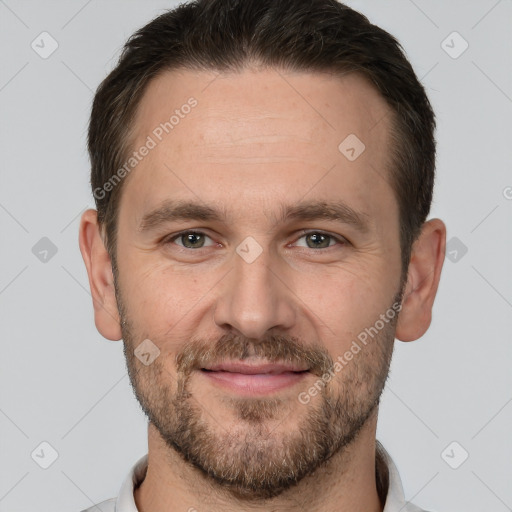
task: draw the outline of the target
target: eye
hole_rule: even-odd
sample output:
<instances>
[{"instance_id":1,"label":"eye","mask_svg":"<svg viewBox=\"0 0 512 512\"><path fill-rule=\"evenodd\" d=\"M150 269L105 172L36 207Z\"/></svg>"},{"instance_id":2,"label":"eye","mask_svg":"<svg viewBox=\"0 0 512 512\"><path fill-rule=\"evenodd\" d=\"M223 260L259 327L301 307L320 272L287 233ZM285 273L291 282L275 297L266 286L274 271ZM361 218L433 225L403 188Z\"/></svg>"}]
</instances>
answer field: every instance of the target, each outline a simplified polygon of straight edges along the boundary
<instances>
[{"instance_id":1,"label":"eye","mask_svg":"<svg viewBox=\"0 0 512 512\"><path fill-rule=\"evenodd\" d=\"M187 249L199 249L205 247L214 245L213 240L205 234L201 232L193 231L186 231L173 236L169 238L164 242L167 244L171 243L175 243L178 245Z\"/></svg>"},{"instance_id":2,"label":"eye","mask_svg":"<svg viewBox=\"0 0 512 512\"><path fill-rule=\"evenodd\" d=\"M321 249L328 248L334 245L345 245L346 241L345 240L323 232L315 231L310 232L306 233L298 239L295 245L312 249ZM300 240L304 240L304 243L299 243Z\"/></svg>"}]
</instances>

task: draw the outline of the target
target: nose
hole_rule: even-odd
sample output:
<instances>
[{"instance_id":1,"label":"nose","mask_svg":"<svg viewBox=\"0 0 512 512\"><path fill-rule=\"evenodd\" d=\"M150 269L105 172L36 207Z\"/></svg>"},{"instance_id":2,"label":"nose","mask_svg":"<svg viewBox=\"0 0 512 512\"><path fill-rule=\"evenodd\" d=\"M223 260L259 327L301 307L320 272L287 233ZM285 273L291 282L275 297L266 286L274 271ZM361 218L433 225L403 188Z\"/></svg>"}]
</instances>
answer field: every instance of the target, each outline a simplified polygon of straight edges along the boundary
<instances>
[{"instance_id":1,"label":"nose","mask_svg":"<svg viewBox=\"0 0 512 512\"><path fill-rule=\"evenodd\" d=\"M286 283L285 268L276 261L271 261L271 257L265 251L254 261L249 263L237 254L234 255L234 267L222 282L215 307L214 318L216 324L223 329L234 330L236 334L255 339L261 339L270 329L283 330L289 329L294 325L296 318L296 306L292 290Z\"/></svg>"}]
</instances>

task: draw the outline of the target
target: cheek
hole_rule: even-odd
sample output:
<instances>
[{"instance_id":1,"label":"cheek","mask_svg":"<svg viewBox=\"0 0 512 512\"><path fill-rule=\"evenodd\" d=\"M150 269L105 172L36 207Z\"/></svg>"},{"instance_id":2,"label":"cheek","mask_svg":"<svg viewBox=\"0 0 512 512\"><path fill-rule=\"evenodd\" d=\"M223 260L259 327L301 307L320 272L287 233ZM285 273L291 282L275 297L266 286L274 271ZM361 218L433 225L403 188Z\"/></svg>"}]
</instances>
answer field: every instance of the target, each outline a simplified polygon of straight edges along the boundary
<instances>
[{"instance_id":1,"label":"cheek","mask_svg":"<svg viewBox=\"0 0 512 512\"><path fill-rule=\"evenodd\" d=\"M217 274L213 275L205 271L201 276L190 271L171 266L166 262L148 264L147 257L143 257L138 261L132 261L130 266L132 270L125 268L127 277L123 276L123 295L133 322L156 337L168 338L170 333L175 328L181 331L195 318L206 302L205 298L214 285L219 280Z\"/></svg>"},{"instance_id":2,"label":"cheek","mask_svg":"<svg viewBox=\"0 0 512 512\"><path fill-rule=\"evenodd\" d=\"M387 279L370 273L350 272L344 270L327 274L300 279L301 284L297 289L297 294L304 306L304 313L318 328L320 336L330 351L338 353L345 350L361 331L375 323L391 304L392 288Z\"/></svg>"}]
</instances>

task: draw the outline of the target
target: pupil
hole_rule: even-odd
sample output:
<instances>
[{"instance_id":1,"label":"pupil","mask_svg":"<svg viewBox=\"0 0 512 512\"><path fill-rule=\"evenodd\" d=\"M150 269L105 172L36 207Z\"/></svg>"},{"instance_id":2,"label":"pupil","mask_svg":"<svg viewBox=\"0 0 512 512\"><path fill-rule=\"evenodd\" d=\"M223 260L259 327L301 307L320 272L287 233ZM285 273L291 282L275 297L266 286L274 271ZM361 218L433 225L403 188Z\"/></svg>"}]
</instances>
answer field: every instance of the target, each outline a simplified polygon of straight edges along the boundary
<instances>
[{"instance_id":1,"label":"pupil","mask_svg":"<svg viewBox=\"0 0 512 512\"><path fill-rule=\"evenodd\" d=\"M317 233L318 234L313 234L309 235L309 239L312 243L312 247L316 248L321 247L328 247L329 243L329 237L325 235Z\"/></svg>"},{"instance_id":2,"label":"pupil","mask_svg":"<svg viewBox=\"0 0 512 512\"><path fill-rule=\"evenodd\" d=\"M201 239L202 235L195 233L190 233L186 235L185 236L185 241L184 245L186 246L201 247L202 245L203 240Z\"/></svg>"}]
</instances>

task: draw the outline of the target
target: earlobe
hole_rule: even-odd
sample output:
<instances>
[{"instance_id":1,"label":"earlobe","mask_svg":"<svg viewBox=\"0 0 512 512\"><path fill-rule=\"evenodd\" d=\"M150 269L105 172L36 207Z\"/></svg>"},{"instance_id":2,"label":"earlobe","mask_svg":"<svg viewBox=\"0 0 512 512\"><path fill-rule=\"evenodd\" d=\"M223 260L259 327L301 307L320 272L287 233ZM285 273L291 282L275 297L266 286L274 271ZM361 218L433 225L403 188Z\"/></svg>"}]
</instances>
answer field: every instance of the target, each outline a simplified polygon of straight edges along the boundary
<instances>
[{"instance_id":1,"label":"earlobe","mask_svg":"<svg viewBox=\"0 0 512 512\"><path fill-rule=\"evenodd\" d=\"M396 329L395 337L402 341L412 341L421 337L427 330L431 322L433 304L437 291L445 255L446 235L446 227L440 219L431 219L423 224L422 230L418 238L413 245L411 255L406 286L402 303L402 309L399 316Z\"/></svg>"},{"instance_id":2,"label":"earlobe","mask_svg":"<svg viewBox=\"0 0 512 512\"><path fill-rule=\"evenodd\" d=\"M87 270L93 303L96 328L106 338L113 341L120 340L122 336L113 280L111 260L103 242L97 220L97 210L89 209L83 213L79 230L79 240L80 250Z\"/></svg>"}]
</instances>

